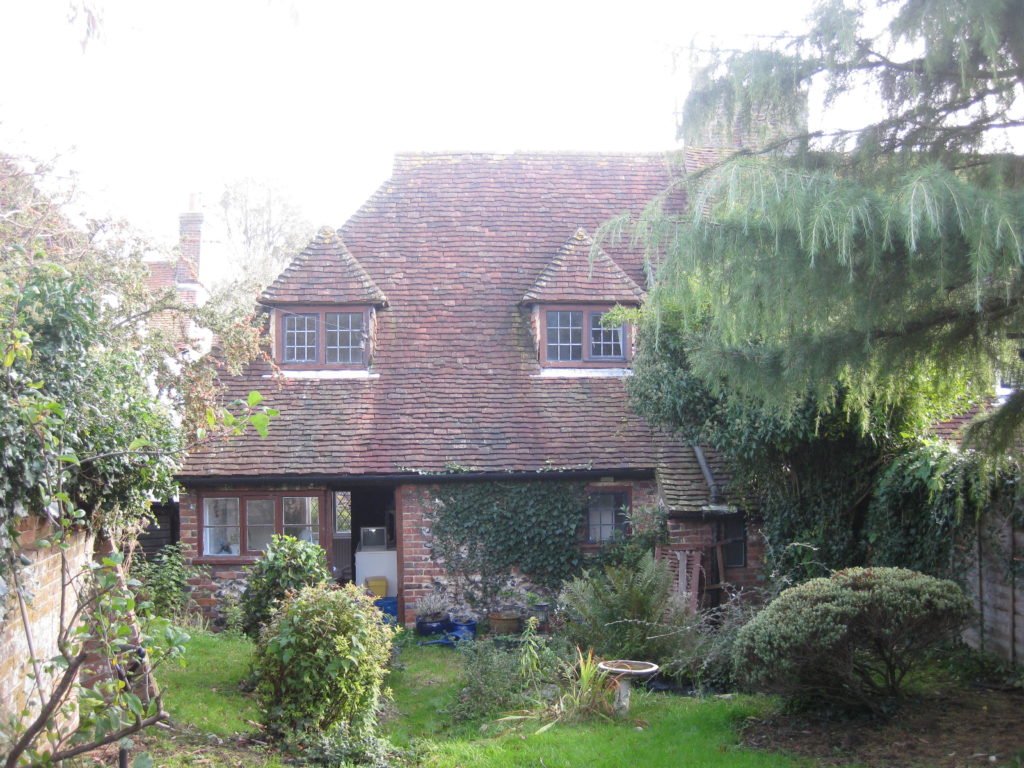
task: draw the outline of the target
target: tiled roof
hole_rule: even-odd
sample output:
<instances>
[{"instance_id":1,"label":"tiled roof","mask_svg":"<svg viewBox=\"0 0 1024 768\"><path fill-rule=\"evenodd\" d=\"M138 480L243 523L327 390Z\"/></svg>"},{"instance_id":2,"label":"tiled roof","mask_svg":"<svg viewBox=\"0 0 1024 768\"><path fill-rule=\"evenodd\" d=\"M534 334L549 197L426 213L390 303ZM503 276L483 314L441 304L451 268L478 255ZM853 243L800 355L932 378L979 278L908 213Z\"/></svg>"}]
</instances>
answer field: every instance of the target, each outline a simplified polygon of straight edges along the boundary
<instances>
[{"instance_id":1,"label":"tiled roof","mask_svg":"<svg viewBox=\"0 0 1024 768\"><path fill-rule=\"evenodd\" d=\"M294 303L325 304L359 304L386 305L387 299L367 272L352 255L336 232L328 227L323 227L306 247L262 294L260 302L268 305Z\"/></svg>"},{"instance_id":2,"label":"tiled roof","mask_svg":"<svg viewBox=\"0 0 1024 768\"><path fill-rule=\"evenodd\" d=\"M371 378L274 378L267 364L254 365L245 375L225 380L232 398L256 388L281 415L272 422L268 439L249 434L191 455L182 478L248 477L363 476L442 471L449 462L487 472L532 472L552 469L662 471L683 479L673 491L672 504L696 507L707 502L708 492L690 447L651 426L628 410L623 378L541 378L529 308L519 304L576 228L592 231L611 216L639 212L669 181L669 165L662 155L549 154L434 154L398 156L392 176L339 232L353 255L390 302L378 315ZM623 247L608 247L608 258L636 288L644 283L643 253ZM274 285L288 287L316 264L308 260L293 263L289 277ZM311 293L319 289L316 275L308 278Z\"/></svg>"},{"instance_id":3,"label":"tiled roof","mask_svg":"<svg viewBox=\"0 0 1024 768\"><path fill-rule=\"evenodd\" d=\"M573 235L566 240L553 259L543 270L537 280L523 298L523 303L568 302L639 304L645 297L645 292L602 250L598 250L591 260L591 252L594 242L579 226Z\"/></svg>"}]
</instances>

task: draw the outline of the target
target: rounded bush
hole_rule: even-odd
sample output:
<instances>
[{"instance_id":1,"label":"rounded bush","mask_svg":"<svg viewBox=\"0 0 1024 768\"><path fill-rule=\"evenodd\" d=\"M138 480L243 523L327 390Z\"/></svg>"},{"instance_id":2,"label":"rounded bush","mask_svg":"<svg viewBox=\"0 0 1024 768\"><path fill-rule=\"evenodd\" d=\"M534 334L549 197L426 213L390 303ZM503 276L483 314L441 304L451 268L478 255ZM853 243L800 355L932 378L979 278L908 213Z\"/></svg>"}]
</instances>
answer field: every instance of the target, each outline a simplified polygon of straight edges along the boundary
<instances>
[{"instance_id":1,"label":"rounded bush","mask_svg":"<svg viewBox=\"0 0 1024 768\"><path fill-rule=\"evenodd\" d=\"M826 704L846 709L878 709L901 695L906 675L924 656L925 652L961 630L972 609L961 589L955 583L901 568L852 568L787 589L738 632L733 659L739 679L753 689L778 694L797 702Z\"/></svg>"},{"instance_id":2,"label":"rounded bush","mask_svg":"<svg viewBox=\"0 0 1024 768\"><path fill-rule=\"evenodd\" d=\"M257 692L266 725L277 737L307 732L324 732L339 727L355 738L371 735L394 630L383 622L371 598L354 586L317 585L305 588L285 600L260 637L253 661Z\"/></svg>"},{"instance_id":3,"label":"rounded bush","mask_svg":"<svg viewBox=\"0 0 1024 768\"><path fill-rule=\"evenodd\" d=\"M268 623L279 603L289 591L299 590L304 587L331 581L324 550L316 544L281 535L275 535L263 557L248 569L248 584L241 596L239 603L242 615L241 630L254 639L258 637L261 627Z\"/></svg>"}]
</instances>

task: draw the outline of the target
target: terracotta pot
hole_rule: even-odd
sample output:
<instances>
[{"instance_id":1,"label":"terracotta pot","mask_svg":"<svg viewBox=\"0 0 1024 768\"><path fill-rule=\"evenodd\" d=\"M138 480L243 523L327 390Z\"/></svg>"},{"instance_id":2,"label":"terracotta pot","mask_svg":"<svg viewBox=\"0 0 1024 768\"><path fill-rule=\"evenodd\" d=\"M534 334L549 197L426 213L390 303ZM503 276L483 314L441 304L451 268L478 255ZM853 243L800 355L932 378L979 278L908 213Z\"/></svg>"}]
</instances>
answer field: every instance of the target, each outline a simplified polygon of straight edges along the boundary
<instances>
[{"instance_id":1,"label":"terracotta pot","mask_svg":"<svg viewBox=\"0 0 1024 768\"><path fill-rule=\"evenodd\" d=\"M521 617L517 612L511 611L490 612L487 616L489 626L492 634L503 635L519 634L522 630L522 621Z\"/></svg>"}]
</instances>

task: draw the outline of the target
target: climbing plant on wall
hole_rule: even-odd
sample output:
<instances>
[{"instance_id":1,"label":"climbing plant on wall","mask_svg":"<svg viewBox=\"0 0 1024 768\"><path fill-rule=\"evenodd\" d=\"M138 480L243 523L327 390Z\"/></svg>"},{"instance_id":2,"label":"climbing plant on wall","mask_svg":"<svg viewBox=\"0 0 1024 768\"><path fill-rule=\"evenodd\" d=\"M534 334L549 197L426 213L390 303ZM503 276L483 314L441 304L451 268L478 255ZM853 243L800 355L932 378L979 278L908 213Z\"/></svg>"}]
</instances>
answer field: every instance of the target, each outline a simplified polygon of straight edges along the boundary
<instances>
[{"instance_id":1,"label":"climbing plant on wall","mask_svg":"<svg viewBox=\"0 0 1024 768\"><path fill-rule=\"evenodd\" d=\"M577 535L586 507L585 483L541 480L520 482L510 481L493 482L473 481L441 485L437 492L432 526L434 555L460 584L469 603L480 608L493 608L514 567L539 586L554 588L575 572L581 562Z\"/></svg>"}]
</instances>

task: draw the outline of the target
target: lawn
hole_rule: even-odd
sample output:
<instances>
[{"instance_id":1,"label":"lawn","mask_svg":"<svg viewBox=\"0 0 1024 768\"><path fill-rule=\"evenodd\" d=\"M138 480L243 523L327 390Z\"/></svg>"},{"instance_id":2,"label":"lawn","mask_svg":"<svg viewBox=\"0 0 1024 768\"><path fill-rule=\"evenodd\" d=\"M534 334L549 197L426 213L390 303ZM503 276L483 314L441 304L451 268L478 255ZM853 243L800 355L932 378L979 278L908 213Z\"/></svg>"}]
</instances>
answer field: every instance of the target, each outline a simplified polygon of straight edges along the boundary
<instances>
[{"instance_id":1,"label":"lawn","mask_svg":"<svg viewBox=\"0 0 1024 768\"><path fill-rule=\"evenodd\" d=\"M813 714L796 717L775 710L770 700L758 697L696 699L635 692L629 721L558 725L539 735L537 721L500 724L492 718L456 723L448 713L463 684L459 652L442 646L421 647L411 638L403 644L386 682L394 695L384 714L382 732L397 745L413 748L426 768L510 768L530 766L538 768L691 766L713 768L806 768L813 766L884 768L915 766L962 768L981 764L1018 767L1024 764L1024 741L1020 729L1024 700L1018 691L996 691L944 680L931 681L934 689L890 722L831 722ZM237 688L248 672L252 643L242 638L196 632L188 645L187 666L162 668L158 674L174 727L150 729L135 751L145 748L161 768L284 768L285 760L265 744L257 728L258 710L254 699ZM746 725L745 740L762 749L737 747L739 727ZM102 765L113 764L114 753L96 756Z\"/></svg>"},{"instance_id":2,"label":"lawn","mask_svg":"<svg viewBox=\"0 0 1024 768\"><path fill-rule=\"evenodd\" d=\"M494 767L531 766L566 768L573 766L634 766L638 768L685 765L730 768L795 768L810 764L778 755L736 747L735 723L765 710L765 702L747 697L730 700L699 700L652 694L635 694L630 721L559 725L539 735L537 722L522 723L503 734L492 721L454 724L444 711L454 701L461 684L459 654L450 648L404 644L387 682L393 693L383 727L384 733L399 746L415 745L426 766ZM187 664L184 668L168 667L160 672L166 705L174 720L174 730L149 736L144 743L159 766L183 766L276 768L284 763L265 749L255 749L240 734L259 735L253 723L258 719L254 700L238 690L238 684L247 674L251 645L247 640L223 634L196 633L188 645Z\"/></svg>"}]
</instances>

